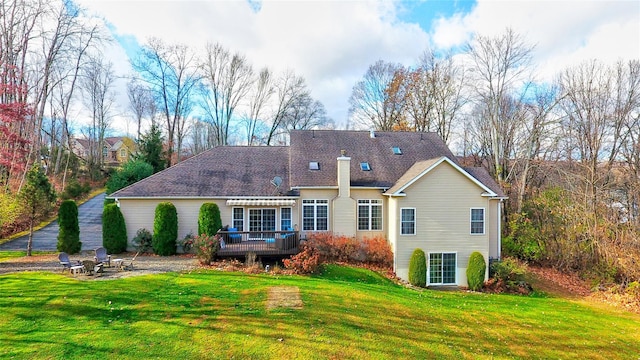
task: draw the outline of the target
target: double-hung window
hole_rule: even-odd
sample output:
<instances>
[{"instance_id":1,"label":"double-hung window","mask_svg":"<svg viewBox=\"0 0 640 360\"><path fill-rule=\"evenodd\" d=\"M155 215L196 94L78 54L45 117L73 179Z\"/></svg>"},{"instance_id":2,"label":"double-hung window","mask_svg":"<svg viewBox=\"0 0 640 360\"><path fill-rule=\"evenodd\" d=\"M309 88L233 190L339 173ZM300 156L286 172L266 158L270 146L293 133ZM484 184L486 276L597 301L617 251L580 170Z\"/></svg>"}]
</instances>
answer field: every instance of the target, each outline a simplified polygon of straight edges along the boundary
<instances>
[{"instance_id":1,"label":"double-hung window","mask_svg":"<svg viewBox=\"0 0 640 360\"><path fill-rule=\"evenodd\" d=\"M485 232L485 208L472 208L470 218L470 233L474 235L483 235Z\"/></svg>"},{"instance_id":2,"label":"double-hung window","mask_svg":"<svg viewBox=\"0 0 640 360\"><path fill-rule=\"evenodd\" d=\"M416 227L415 208L401 208L401 235L416 235Z\"/></svg>"},{"instance_id":3,"label":"double-hung window","mask_svg":"<svg viewBox=\"0 0 640 360\"><path fill-rule=\"evenodd\" d=\"M303 202L303 210L302 208L303 216L303 230L308 231L328 231L328 200L321 200L305 199Z\"/></svg>"},{"instance_id":4,"label":"double-hung window","mask_svg":"<svg viewBox=\"0 0 640 360\"><path fill-rule=\"evenodd\" d=\"M280 221L281 222L280 227L281 230L288 230L292 229L292 209L288 207L284 208L280 208Z\"/></svg>"},{"instance_id":5,"label":"double-hung window","mask_svg":"<svg viewBox=\"0 0 640 360\"><path fill-rule=\"evenodd\" d=\"M438 285L456 284L456 253L429 253L429 284Z\"/></svg>"},{"instance_id":6,"label":"double-hung window","mask_svg":"<svg viewBox=\"0 0 640 360\"><path fill-rule=\"evenodd\" d=\"M363 231L369 231L382 230L382 200L372 199L374 200L358 200L358 230Z\"/></svg>"},{"instance_id":7,"label":"double-hung window","mask_svg":"<svg viewBox=\"0 0 640 360\"><path fill-rule=\"evenodd\" d=\"M233 208L232 211L232 227L237 229L239 231L243 231L244 229L244 209L242 208Z\"/></svg>"}]
</instances>

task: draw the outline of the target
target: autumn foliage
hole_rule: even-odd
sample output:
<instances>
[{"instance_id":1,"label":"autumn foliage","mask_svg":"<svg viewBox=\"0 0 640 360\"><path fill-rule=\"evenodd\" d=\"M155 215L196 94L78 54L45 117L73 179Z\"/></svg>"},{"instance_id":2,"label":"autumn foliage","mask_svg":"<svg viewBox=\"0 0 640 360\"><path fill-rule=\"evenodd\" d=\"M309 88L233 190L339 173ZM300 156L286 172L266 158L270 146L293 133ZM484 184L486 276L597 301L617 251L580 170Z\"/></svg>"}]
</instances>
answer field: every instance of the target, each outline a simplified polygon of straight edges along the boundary
<instances>
[{"instance_id":1,"label":"autumn foliage","mask_svg":"<svg viewBox=\"0 0 640 360\"><path fill-rule=\"evenodd\" d=\"M303 274L316 273L322 264L333 263L344 263L354 265L364 265L376 268L389 269L393 266L393 256L389 244L385 238L380 236L358 240L354 237L340 236L334 235L330 233L318 233L310 236L301 246L301 252L284 261L285 267L297 273Z\"/></svg>"}]
</instances>

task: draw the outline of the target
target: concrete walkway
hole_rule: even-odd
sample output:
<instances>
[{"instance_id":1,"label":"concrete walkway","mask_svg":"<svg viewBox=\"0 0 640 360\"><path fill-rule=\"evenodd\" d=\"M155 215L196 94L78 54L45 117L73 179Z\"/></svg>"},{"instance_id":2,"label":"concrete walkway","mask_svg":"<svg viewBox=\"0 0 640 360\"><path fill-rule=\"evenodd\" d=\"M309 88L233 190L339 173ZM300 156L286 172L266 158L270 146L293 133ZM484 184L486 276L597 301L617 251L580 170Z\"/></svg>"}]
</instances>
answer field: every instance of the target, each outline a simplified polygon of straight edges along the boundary
<instances>
[{"instance_id":1,"label":"concrete walkway","mask_svg":"<svg viewBox=\"0 0 640 360\"><path fill-rule=\"evenodd\" d=\"M90 250L102 246L102 213L105 195L101 193L78 207L78 217L80 232L80 239L82 243L81 251ZM57 221L52 222L52 223L33 233L33 250L42 251L56 251L57 239L59 228ZM27 235L0 245L0 250L27 250L28 235Z\"/></svg>"}]
</instances>

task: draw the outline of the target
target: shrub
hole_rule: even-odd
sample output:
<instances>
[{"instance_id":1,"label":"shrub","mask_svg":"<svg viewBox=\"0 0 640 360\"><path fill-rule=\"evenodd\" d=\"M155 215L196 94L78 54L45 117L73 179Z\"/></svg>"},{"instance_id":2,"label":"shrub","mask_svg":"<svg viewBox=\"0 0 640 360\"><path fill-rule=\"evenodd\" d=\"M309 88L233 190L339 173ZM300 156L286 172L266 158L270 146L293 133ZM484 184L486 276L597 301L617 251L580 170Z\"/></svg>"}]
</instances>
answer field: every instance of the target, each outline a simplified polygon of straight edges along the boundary
<instances>
[{"instance_id":1,"label":"shrub","mask_svg":"<svg viewBox=\"0 0 640 360\"><path fill-rule=\"evenodd\" d=\"M524 281L525 270L516 260L509 258L504 258L500 261L492 262L492 270L493 276L496 280L506 282L519 282Z\"/></svg>"},{"instance_id":2,"label":"shrub","mask_svg":"<svg viewBox=\"0 0 640 360\"><path fill-rule=\"evenodd\" d=\"M221 241L221 236L216 234L212 236L205 234L201 234L193 238L193 245L196 250L196 255L199 260L201 264L209 265L214 259L218 250L220 249Z\"/></svg>"},{"instance_id":3,"label":"shrub","mask_svg":"<svg viewBox=\"0 0 640 360\"><path fill-rule=\"evenodd\" d=\"M67 185L65 188L64 192L61 194L61 198L65 200L68 199L76 199L84 195L84 189L81 184L76 180L78 179L72 179Z\"/></svg>"},{"instance_id":4,"label":"shrub","mask_svg":"<svg viewBox=\"0 0 640 360\"><path fill-rule=\"evenodd\" d=\"M426 278L427 274L426 269L426 256L423 250L419 249L415 249L410 259L409 270L409 281L411 285L422 287L426 287Z\"/></svg>"},{"instance_id":5,"label":"shrub","mask_svg":"<svg viewBox=\"0 0 640 360\"><path fill-rule=\"evenodd\" d=\"M182 248L182 252L186 253L190 252L194 245L194 237L192 233L188 233L181 241L180 239L178 243Z\"/></svg>"},{"instance_id":6,"label":"shrub","mask_svg":"<svg viewBox=\"0 0 640 360\"><path fill-rule=\"evenodd\" d=\"M218 205L214 203L203 203L199 210L198 223L198 234L215 235L222 227L222 223L221 219L220 212Z\"/></svg>"},{"instance_id":7,"label":"shrub","mask_svg":"<svg viewBox=\"0 0 640 360\"><path fill-rule=\"evenodd\" d=\"M177 211L174 205L169 202L161 202L156 206L154 221L154 229L152 242L152 246L155 253L162 256L175 255L176 251L176 244L178 229L178 222Z\"/></svg>"},{"instance_id":8,"label":"shrub","mask_svg":"<svg viewBox=\"0 0 640 360\"><path fill-rule=\"evenodd\" d=\"M106 184L106 193L110 194L125 187L143 179L153 174L153 167L149 164L140 160L134 160L126 163L118 170L111 174Z\"/></svg>"},{"instance_id":9,"label":"shrub","mask_svg":"<svg viewBox=\"0 0 640 360\"><path fill-rule=\"evenodd\" d=\"M299 253L284 261L285 267L297 273L304 274L312 273L316 272L321 264L332 263L346 263L354 265L365 265L380 268L390 269L393 264L393 256L390 246L384 237L365 238L361 242L354 237L338 236L328 233L317 233L312 235L302 245Z\"/></svg>"},{"instance_id":10,"label":"shrub","mask_svg":"<svg viewBox=\"0 0 640 360\"><path fill-rule=\"evenodd\" d=\"M125 252L127 248L127 234L125 221L119 207L115 204L109 204L104 207L102 217L102 227L103 245L108 252L114 254Z\"/></svg>"},{"instance_id":11,"label":"shrub","mask_svg":"<svg viewBox=\"0 0 640 360\"><path fill-rule=\"evenodd\" d=\"M476 251L471 254L469 258L468 266L466 272L468 285L470 289L474 291L478 291L482 289L483 284L486 270L486 263L482 254Z\"/></svg>"},{"instance_id":12,"label":"shrub","mask_svg":"<svg viewBox=\"0 0 640 360\"><path fill-rule=\"evenodd\" d=\"M144 228L142 228L137 230L135 237L132 239L132 243L135 247L138 252L145 253L152 251L152 239L153 237L151 232Z\"/></svg>"},{"instance_id":13,"label":"shrub","mask_svg":"<svg viewBox=\"0 0 640 360\"><path fill-rule=\"evenodd\" d=\"M80 233L78 218L78 209L74 200L64 200L59 207L58 216L59 232L57 240L57 250L71 254L77 253L81 250Z\"/></svg>"}]
</instances>

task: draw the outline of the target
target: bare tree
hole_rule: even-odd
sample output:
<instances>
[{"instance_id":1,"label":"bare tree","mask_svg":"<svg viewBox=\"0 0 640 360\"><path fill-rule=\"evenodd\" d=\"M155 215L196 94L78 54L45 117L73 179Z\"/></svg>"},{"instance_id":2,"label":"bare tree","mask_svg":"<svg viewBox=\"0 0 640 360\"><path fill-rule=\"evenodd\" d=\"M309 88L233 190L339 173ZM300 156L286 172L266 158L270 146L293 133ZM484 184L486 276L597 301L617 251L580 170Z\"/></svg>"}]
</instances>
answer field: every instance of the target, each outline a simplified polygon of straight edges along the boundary
<instances>
[{"instance_id":1,"label":"bare tree","mask_svg":"<svg viewBox=\"0 0 640 360\"><path fill-rule=\"evenodd\" d=\"M214 129L213 145L228 145L229 131L235 110L239 103L248 94L254 81L252 68L244 57L238 53L232 54L220 44L207 44L205 58L200 67L205 86L202 87L204 100L202 104L205 115L205 119Z\"/></svg>"},{"instance_id":2,"label":"bare tree","mask_svg":"<svg viewBox=\"0 0 640 360\"><path fill-rule=\"evenodd\" d=\"M404 83L400 78L404 73L400 74L398 73L403 67L399 64L387 63L380 60L369 67L363 78L353 88L349 101L350 105L349 114L350 121L358 126L385 131L390 131L399 120L403 113L403 105L395 100L404 101L405 96L399 96L401 87Z\"/></svg>"},{"instance_id":3,"label":"bare tree","mask_svg":"<svg viewBox=\"0 0 640 360\"><path fill-rule=\"evenodd\" d=\"M516 89L529 80L531 54L533 47L529 45L517 34L511 29L507 29L505 33L496 37L477 36L472 42L468 44L466 50L471 64L470 75L475 96L476 106L483 107L481 120L487 123L486 127L493 174L500 183L507 180L509 133L513 131L515 119L508 117L515 112L509 112L513 107L509 104L514 98L513 94L521 94L514 97L517 102L527 90Z\"/></svg>"},{"instance_id":4,"label":"bare tree","mask_svg":"<svg viewBox=\"0 0 640 360\"><path fill-rule=\"evenodd\" d=\"M144 117L148 114L149 105L153 102L153 99L148 88L139 83L137 80L133 79L127 85L127 93L129 101L129 108L135 117L136 125L136 141L140 140L142 122Z\"/></svg>"},{"instance_id":5,"label":"bare tree","mask_svg":"<svg viewBox=\"0 0 640 360\"><path fill-rule=\"evenodd\" d=\"M167 163L170 167L173 162L173 155L176 150L176 128L184 121L188 114L183 112L191 107L185 106L189 101L193 90L199 80L195 56L186 45L177 44L168 45L158 38L152 38L142 49L141 55L131 63L134 68L148 84L158 105L158 109L163 113L168 144L167 149L168 158ZM177 150L179 156L180 150L178 145Z\"/></svg>"},{"instance_id":6,"label":"bare tree","mask_svg":"<svg viewBox=\"0 0 640 360\"><path fill-rule=\"evenodd\" d=\"M115 78L112 62L104 63L100 56L95 56L90 61L90 65L85 68L83 72L83 77L81 81L84 92L84 101L86 106L91 112L92 123L89 129L90 154L89 161L90 165L101 167L104 162L103 151L105 135L111 124L112 114L115 96L113 89Z\"/></svg>"},{"instance_id":7,"label":"bare tree","mask_svg":"<svg viewBox=\"0 0 640 360\"><path fill-rule=\"evenodd\" d=\"M271 98L275 92L273 81L271 73L267 68L263 68L259 73L252 92L249 98L249 111L246 117L246 123L247 145L251 146L254 145L257 139L257 134L256 129L263 113Z\"/></svg>"},{"instance_id":8,"label":"bare tree","mask_svg":"<svg viewBox=\"0 0 640 360\"><path fill-rule=\"evenodd\" d=\"M276 102L273 114L271 118L271 125L266 138L266 145L272 145L278 137L286 132L287 121L291 110L300 97L308 92L304 78L297 76L292 70L286 70L279 78L275 86L276 92Z\"/></svg>"}]
</instances>

